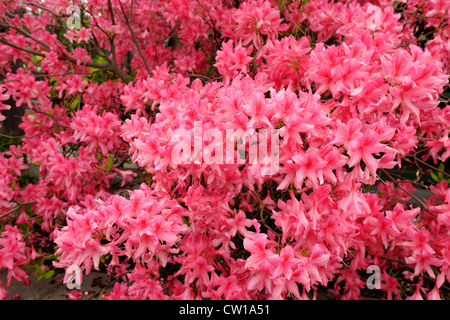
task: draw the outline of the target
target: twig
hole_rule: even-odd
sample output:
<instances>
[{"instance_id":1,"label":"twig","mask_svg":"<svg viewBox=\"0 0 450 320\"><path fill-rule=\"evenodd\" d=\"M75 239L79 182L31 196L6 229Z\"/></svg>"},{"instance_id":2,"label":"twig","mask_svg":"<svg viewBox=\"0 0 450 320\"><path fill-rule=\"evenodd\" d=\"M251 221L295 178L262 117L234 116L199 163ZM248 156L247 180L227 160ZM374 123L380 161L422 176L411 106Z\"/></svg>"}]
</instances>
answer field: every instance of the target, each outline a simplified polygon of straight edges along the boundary
<instances>
[{"instance_id":1,"label":"twig","mask_svg":"<svg viewBox=\"0 0 450 320\"><path fill-rule=\"evenodd\" d=\"M50 46L46 43L32 35L19 26L13 25L10 24L9 26L17 31L24 36L31 39L48 49L50 49Z\"/></svg>"},{"instance_id":2,"label":"twig","mask_svg":"<svg viewBox=\"0 0 450 320\"><path fill-rule=\"evenodd\" d=\"M436 215L430 211L429 207L420 199L413 194L408 191L407 190L400 186L399 182L389 174L386 170L382 169L379 169L383 172L397 187L398 188L407 194L412 198L418 202L421 207L432 215L436 217Z\"/></svg>"},{"instance_id":3,"label":"twig","mask_svg":"<svg viewBox=\"0 0 450 320\"><path fill-rule=\"evenodd\" d=\"M444 127L443 125L439 123L440 127L441 127L441 131L439 133L436 138L426 138L418 137L418 140L423 141L433 141L441 139L441 136L444 131Z\"/></svg>"},{"instance_id":4,"label":"twig","mask_svg":"<svg viewBox=\"0 0 450 320\"><path fill-rule=\"evenodd\" d=\"M49 9L45 7L35 3L25 1L21 2L25 5L27 5L34 6L40 9L48 12L55 16L55 17L60 18L67 16L70 16L68 15L60 15Z\"/></svg>"},{"instance_id":5,"label":"twig","mask_svg":"<svg viewBox=\"0 0 450 320\"><path fill-rule=\"evenodd\" d=\"M19 50L39 56L44 57L45 57L45 54L41 53L42 52L35 51L31 49L17 45L18 44L13 43L2 36L0 36L0 43L2 43Z\"/></svg>"},{"instance_id":6,"label":"twig","mask_svg":"<svg viewBox=\"0 0 450 320\"><path fill-rule=\"evenodd\" d=\"M421 164L425 165L433 170L434 170L447 176L448 177L450 177L450 174L446 173L446 172L439 169L429 164L424 161L420 160L420 159L413 155L412 155L416 161L420 162Z\"/></svg>"},{"instance_id":7,"label":"twig","mask_svg":"<svg viewBox=\"0 0 450 320\"><path fill-rule=\"evenodd\" d=\"M82 65L85 66L99 69L104 70L110 70L116 74L120 79L126 83L128 83L131 81L127 75L114 63L102 64L91 62L86 62L84 61ZM8 40L4 37L0 35L0 42L14 48L31 54L45 58L47 54L40 52L24 47L20 46ZM67 61L73 64L78 65L77 60L73 58L62 52L58 59Z\"/></svg>"},{"instance_id":8,"label":"twig","mask_svg":"<svg viewBox=\"0 0 450 320\"><path fill-rule=\"evenodd\" d=\"M33 204L37 202L38 201L31 201L29 202L17 203L18 206L14 208L2 215L0 215L0 219L1 218L8 216L8 215L13 213L18 210L23 206L30 204Z\"/></svg>"},{"instance_id":9,"label":"twig","mask_svg":"<svg viewBox=\"0 0 450 320\"><path fill-rule=\"evenodd\" d=\"M412 267L407 264L405 260L401 260L393 258L388 257L383 255L379 255L377 256L385 260L401 264L406 266L407 268L412 269L413 269Z\"/></svg>"},{"instance_id":10,"label":"twig","mask_svg":"<svg viewBox=\"0 0 450 320\"><path fill-rule=\"evenodd\" d=\"M266 222L266 220L263 215L264 209L265 209L265 205L257 193L251 190L249 190L257 201L259 202L261 207L260 214L260 220L259 220L266 228L272 232L280 239L281 239L281 235L276 231L269 226Z\"/></svg>"},{"instance_id":11,"label":"twig","mask_svg":"<svg viewBox=\"0 0 450 320\"><path fill-rule=\"evenodd\" d=\"M378 255L378 257L383 259L389 261L401 264L405 266L405 268L409 269L410 270L414 270L414 268L408 264L407 264L405 260L395 259L397 258L392 258L382 255ZM435 281L435 279L433 279L429 276L427 274L423 274L425 277L433 281ZM444 285L442 285L442 287L448 290L450 290L449 288Z\"/></svg>"},{"instance_id":12,"label":"twig","mask_svg":"<svg viewBox=\"0 0 450 320\"><path fill-rule=\"evenodd\" d=\"M138 51L140 56L143 61L149 75L153 74L152 73L147 61L144 56L134 32L132 27L131 27L129 18L126 18L125 10L124 9L120 0L119 1L119 3L121 7L122 12L124 16L123 18L119 13L116 8L115 10L119 17L127 26L132 36L133 40L134 43ZM130 16L131 18L131 10L133 2L132 0L130 3Z\"/></svg>"},{"instance_id":13,"label":"twig","mask_svg":"<svg viewBox=\"0 0 450 320\"><path fill-rule=\"evenodd\" d=\"M114 43L115 35L108 36L108 38L110 43L112 58L114 63L117 63L116 58L115 45ZM108 9L110 12L111 19L112 25L115 25L115 21L114 14L112 7L111 0L108 0Z\"/></svg>"},{"instance_id":14,"label":"twig","mask_svg":"<svg viewBox=\"0 0 450 320\"><path fill-rule=\"evenodd\" d=\"M46 112L45 112L38 110L32 110L36 113L38 113L49 116L55 123L55 126L64 129L70 128L70 127L62 125L60 125L58 121L55 117L55 116Z\"/></svg>"},{"instance_id":15,"label":"twig","mask_svg":"<svg viewBox=\"0 0 450 320\"><path fill-rule=\"evenodd\" d=\"M3 137L11 139L21 139L24 137L22 136L12 136L1 133L0 132L0 136Z\"/></svg>"},{"instance_id":16,"label":"twig","mask_svg":"<svg viewBox=\"0 0 450 320\"><path fill-rule=\"evenodd\" d=\"M18 45L8 40L2 36L0 36L0 43L2 43L22 51L45 58L46 54L24 47ZM85 66L107 70L105 69L110 69L111 66L110 66L106 64L100 64L91 62L87 62L86 61ZM64 55L58 57L59 59L64 60L65 60L72 63L77 64L76 59L70 57L65 54L62 54Z\"/></svg>"}]
</instances>

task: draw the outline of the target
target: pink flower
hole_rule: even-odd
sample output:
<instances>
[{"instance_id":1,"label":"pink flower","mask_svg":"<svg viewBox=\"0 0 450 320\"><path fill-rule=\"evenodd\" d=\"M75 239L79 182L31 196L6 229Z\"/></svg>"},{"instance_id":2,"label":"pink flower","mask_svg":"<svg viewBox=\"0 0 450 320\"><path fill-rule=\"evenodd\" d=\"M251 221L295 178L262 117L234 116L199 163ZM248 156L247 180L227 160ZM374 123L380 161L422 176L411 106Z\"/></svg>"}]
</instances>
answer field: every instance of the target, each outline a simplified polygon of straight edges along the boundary
<instances>
[{"instance_id":1,"label":"pink flower","mask_svg":"<svg viewBox=\"0 0 450 320\"><path fill-rule=\"evenodd\" d=\"M250 120L247 125L247 129L257 129L261 127L266 127L271 128L272 126L270 119L273 113L274 109L273 104L265 99L263 94L257 91L252 98L245 104L243 104L242 108L246 115L250 117Z\"/></svg>"},{"instance_id":2,"label":"pink flower","mask_svg":"<svg viewBox=\"0 0 450 320\"><path fill-rule=\"evenodd\" d=\"M327 162L320 157L316 148L309 148L306 152L293 156L292 159L294 160L295 166L297 169L294 180L294 183L297 188L301 188L303 181L306 177L310 178L308 180L314 188L318 188L322 184L324 183L324 179L323 172L327 165Z\"/></svg>"},{"instance_id":3,"label":"pink flower","mask_svg":"<svg viewBox=\"0 0 450 320\"><path fill-rule=\"evenodd\" d=\"M288 281L292 277L294 269L300 265L300 261L294 257L294 251L290 245L286 245L281 251L279 257L273 257L272 261L276 267L272 276L274 279L280 277L282 274Z\"/></svg>"},{"instance_id":4,"label":"pink flower","mask_svg":"<svg viewBox=\"0 0 450 320\"><path fill-rule=\"evenodd\" d=\"M9 105L5 104L4 105L2 101L4 101L8 100L10 96L11 95L6 92L5 94L3 91L4 90L2 86L0 86L0 111L3 110L8 110L12 107ZM0 112L0 121L2 121L6 119Z\"/></svg>"},{"instance_id":5,"label":"pink flower","mask_svg":"<svg viewBox=\"0 0 450 320\"><path fill-rule=\"evenodd\" d=\"M26 254L26 245L22 238L22 235L17 226L12 227L12 226L8 224L4 227L4 231L0 235L0 268L8 268L7 279L7 287L11 284L12 277L19 281L23 281L28 279L28 275L26 271L20 267L23 265L28 264L29 260Z\"/></svg>"},{"instance_id":6,"label":"pink flower","mask_svg":"<svg viewBox=\"0 0 450 320\"><path fill-rule=\"evenodd\" d=\"M6 300L8 293L8 291L3 287L3 283L1 280L0 282L0 300Z\"/></svg>"},{"instance_id":7,"label":"pink flower","mask_svg":"<svg viewBox=\"0 0 450 320\"><path fill-rule=\"evenodd\" d=\"M244 249L251 253L251 255L246 261L245 267L247 268L258 269L259 266L269 260L275 256L266 246L272 242L267 240L267 235L262 233L257 233L252 238L246 237L244 240Z\"/></svg>"},{"instance_id":8,"label":"pink flower","mask_svg":"<svg viewBox=\"0 0 450 320\"><path fill-rule=\"evenodd\" d=\"M242 3L238 9L233 12L233 18L236 25L233 31L242 41L243 45L247 45L251 42L258 47L262 44L262 35L268 36L269 38L274 39L277 37L279 32L286 30L286 25L282 23L279 11L272 7L269 1L261 0L255 1L247 1Z\"/></svg>"},{"instance_id":9,"label":"pink flower","mask_svg":"<svg viewBox=\"0 0 450 320\"><path fill-rule=\"evenodd\" d=\"M239 286L236 276L232 275L233 276L226 277L220 276L219 279L219 286L216 291L216 294L221 298L223 294L223 296L225 300L235 300L239 299L241 294L242 290L241 286Z\"/></svg>"},{"instance_id":10,"label":"pink flower","mask_svg":"<svg viewBox=\"0 0 450 320\"><path fill-rule=\"evenodd\" d=\"M389 150L387 146L379 142L380 140L379 135L373 130L368 130L358 138L349 142L347 151L350 156L348 163L349 166L354 166L358 164L362 159L369 169L371 173L375 173L378 167L379 159L374 158L373 154L378 154L381 152Z\"/></svg>"},{"instance_id":11,"label":"pink flower","mask_svg":"<svg viewBox=\"0 0 450 320\"><path fill-rule=\"evenodd\" d=\"M68 299L71 300L81 300L82 296L82 293L81 292L76 290L72 290L71 292L66 295L68 295Z\"/></svg>"},{"instance_id":12,"label":"pink flower","mask_svg":"<svg viewBox=\"0 0 450 320\"><path fill-rule=\"evenodd\" d=\"M401 204L397 204L392 211L386 211L386 217L393 222L392 228L397 232L401 232L405 230L412 225L414 217L416 217L420 212L420 208L416 208L411 210L404 210L404 208Z\"/></svg>"},{"instance_id":13,"label":"pink flower","mask_svg":"<svg viewBox=\"0 0 450 320\"><path fill-rule=\"evenodd\" d=\"M406 300L423 300L423 298L420 291L421 291L421 286L419 283L417 286L416 284L416 289L413 295L406 298Z\"/></svg>"},{"instance_id":14,"label":"pink flower","mask_svg":"<svg viewBox=\"0 0 450 320\"><path fill-rule=\"evenodd\" d=\"M438 258L433 256L430 252L424 251L415 251L411 257L406 257L405 259L406 263L411 264L409 265L414 265L414 276L420 275L422 271L426 271L431 278L435 279L437 277L431 267L434 266L438 267L443 265L443 261Z\"/></svg>"},{"instance_id":15,"label":"pink flower","mask_svg":"<svg viewBox=\"0 0 450 320\"><path fill-rule=\"evenodd\" d=\"M439 293L439 289L438 289L437 285L427 294L426 299L429 300L442 300Z\"/></svg>"},{"instance_id":16,"label":"pink flower","mask_svg":"<svg viewBox=\"0 0 450 320\"><path fill-rule=\"evenodd\" d=\"M311 52L309 60L309 67L306 72L308 83L314 82L317 86L316 93L321 94L329 90L334 98L338 99L341 93L351 94L355 89L359 89L370 77L371 69L370 64L370 60L373 50L369 50L364 46L358 43L353 43L350 47L345 43L339 46L331 46L327 48L320 42Z\"/></svg>"},{"instance_id":17,"label":"pink flower","mask_svg":"<svg viewBox=\"0 0 450 320\"><path fill-rule=\"evenodd\" d=\"M254 48L251 46L247 48L243 47L239 42L233 49L233 42L234 41L230 40L222 44L222 50L217 51L216 62L215 66L216 66L220 74L231 78L236 77L239 73L246 74L249 72L248 67L249 63L254 59L250 55Z\"/></svg>"},{"instance_id":18,"label":"pink flower","mask_svg":"<svg viewBox=\"0 0 450 320\"><path fill-rule=\"evenodd\" d=\"M125 283L120 283L116 282L114 285L113 290L109 293L105 293L103 297L106 300L129 300L130 298L128 294L128 288Z\"/></svg>"},{"instance_id":19,"label":"pink flower","mask_svg":"<svg viewBox=\"0 0 450 320\"><path fill-rule=\"evenodd\" d=\"M245 228L248 228L254 224L256 222L249 219L247 219L245 214L241 209L234 217L234 218L228 220L228 225L230 226L230 230L229 233L230 237L234 237L236 234L238 232L244 236L248 233L247 229Z\"/></svg>"}]
</instances>

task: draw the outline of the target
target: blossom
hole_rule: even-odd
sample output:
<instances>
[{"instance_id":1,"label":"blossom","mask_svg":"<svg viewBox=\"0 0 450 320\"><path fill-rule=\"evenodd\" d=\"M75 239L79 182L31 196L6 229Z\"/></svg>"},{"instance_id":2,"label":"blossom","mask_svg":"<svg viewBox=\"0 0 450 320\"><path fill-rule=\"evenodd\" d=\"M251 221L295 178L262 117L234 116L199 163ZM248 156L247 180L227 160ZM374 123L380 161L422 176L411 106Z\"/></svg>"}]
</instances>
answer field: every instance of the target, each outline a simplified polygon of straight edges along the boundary
<instances>
[{"instance_id":1,"label":"blossom","mask_svg":"<svg viewBox=\"0 0 450 320\"><path fill-rule=\"evenodd\" d=\"M265 263L264 261L268 260L275 255L266 247L268 243L267 235L262 233L254 235L253 239L246 237L244 240L244 249L251 253L251 255L246 261L246 267L251 268L258 269L258 266Z\"/></svg>"},{"instance_id":2,"label":"blossom","mask_svg":"<svg viewBox=\"0 0 450 320\"><path fill-rule=\"evenodd\" d=\"M232 78L237 76L238 72L243 72L241 73L246 74L249 72L248 67L249 63L253 60L250 55L253 50L251 46L248 48L242 47L242 44L237 44L233 49L233 41L229 40L228 42L223 43L222 50L217 51L216 63L215 65L218 69L219 73L225 76Z\"/></svg>"},{"instance_id":3,"label":"blossom","mask_svg":"<svg viewBox=\"0 0 450 320\"><path fill-rule=\"evenodd\" d=\"M295 175L294 182L297 188L299 188L302 186L304 178L308 177L308 180L312 185L315 188L324 183L323 171L328 163L322 159L321 159L316 148L310 148L303 154L294 155L293 159L297 170Z\"/></svg>"},{"instance_id":4,"label":"blossom","mask_svg":"<svg viewBox=\"0 0 450 320\"><path fill-rule=\"evenodd\" d=\"M349 167L358 164L362 159L372 173L373 173L377 170L379 161L373 155L387 150L389 148L387 146L379 142L379 135L373 130L369 130L366 132L360 138L353 140L348 143L348 151L350 158L348 162Z\"/></svg>"},{"instance_id":5,"label":"blossom","mask_svg":"<svg viewBox=\"0 0 450 320\"><path fill-rule=\"evenodd\" d=\"M1 1L0 8L6 27L0 33L0 61L3 79L0 88L0 111L11 109L7 101L13 101L25 113L18 119L23 133L2 132L0 143L0 268L7 273L5 283L0 282L0 299L5 298L12 279L28 282L24 267L50 258L65 274L63 282L71 289L80 287L84 276L96 269L108 274L116 284L104 299L318 299L318 287L338 299L364 299L368 266L379 265L381 287L377 292L382 299L435 299L447 297L445 281L450 279L449 213L450 189L443 173L442 182L430 184L431 197L422 200L421 207L409 204L427 172L420 168L413 179L402 175L408 168L424 165L432 171L450 157L450 108L446 100L449 68L449 28L444 22L450 11L445 1L350 1L192 0L145 1L122 7L118 1L97 0L79 8L83 19L83 28L63 31L67 2L42 0L39 9L29 3L23 11L18 1ZM268 129L274 138L268 150L256 148L268 142ZM179 139L188 155L178 162L175 156L181 153ZM81 299L81 292L71 291L67 298ZM3 112L1 122L9 112Z\"/></svg>"},{"instance_id":6,"label":"blossom","mask_svg":"<svg viewBox=\"0 0 450 320\"><path fill-rule=\"evenodd\" d=\"M74 290L71 291L71 292L66 295L68 295L68 299L71 300L80 300L82 297L82 293L78 291Z\"/></svg>"}]
</instances>

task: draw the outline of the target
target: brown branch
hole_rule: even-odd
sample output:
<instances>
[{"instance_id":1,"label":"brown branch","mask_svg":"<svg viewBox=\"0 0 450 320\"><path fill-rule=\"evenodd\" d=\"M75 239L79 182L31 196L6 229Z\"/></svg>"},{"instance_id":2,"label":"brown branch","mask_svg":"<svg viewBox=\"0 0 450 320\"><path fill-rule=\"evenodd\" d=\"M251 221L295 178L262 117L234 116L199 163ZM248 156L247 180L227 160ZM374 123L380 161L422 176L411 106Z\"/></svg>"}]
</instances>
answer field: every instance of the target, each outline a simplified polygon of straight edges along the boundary
<instances>
[{"instance_id":1,"label":"brown branch","mask_svg":"<svg viewBox=\"0 0 450 320\"><path fill-rule=\"evenodd\" d=\"M0 36L0 43L2 43L9 46L22 51L33 54L38 56L45 57L45 54L41 53L42 52L35 51L31 49L17 45L18 44L13 43L2 36Z\"/></svg>"},{"instance_id":2,"label":"brown branch","mask_svg":"<svg viewBox=\"0 0 450 320\"><path fill-rule=\"evenodd\" d=\"M60 15L49 9L45 7L35 3L25 1L21 2L25 5L27 5L34 6L42 10L46 11L50 13L56 17L58 18L62 18L70 15Z\"/></svg>"},{"instance_id":3,"label":"brown branch","mask_svg":"<svg viewBox=\"0 0 450 320\"><path fill-rule=\"evenodd\" d=\"M135 45L141 58L143 61L149 75L152 75L151 70L146 59L145 58L141 49L139 45L138 40L134 32L132 27L131 27L129 18L126 18L126 15L124 9L120 0L119 1L119 3L121 7L121 10L124 16L122 17L118 11L119 10L115 9L117 14L122 21L126 24L132 36L133 40L133 42ZM133 0L131 0L130 5L130 18L131 16L131 9L133 2Z\"/></svg>"},{"instance_id":4,"label":"brown branch","mask_svg":"<svg viewBox=\"0 0 450 320\"><path fill-rule=\"evenodd\" d=\"M405 260L401 260L393 258L388 257L383 255L379 255L377 256L385 260L401 264L405 266L410 269L414 269L412 267L407 264Z\"/></svg>"},{"instance_id":5,"label":"brown branch","mask_svg":"<svg viewBox=\"0 0 450 320\"><path fill-rule=\"evenodd\" d=\"M3 218L9 215L10 214L11 214L18 210L24 206L29 204L33 204L37 202L38 201L31 201L29 202L17 203L18 206L10 210L4 214L2 215L0 215L0 218Z\"/></svg>"},{"instance_id":6,"label":"brown branch","mask_svg":"<svg viewBox=\"0 0 450 320\"><path fill-rule=\"evenodd\" d=\"M434 141L442 138L441 137L441 136L444 131L444 127L440 122L439 124L441 128L441 131L439 133L436 138L427 138L417 137L418 140L423 141Z\"/></svg>"},{"instance_id":7,"label":"brown branch","mask_svg":"<svg viewBox=\"0 0 450 320\"><path fill-rule=\"evenodd\" d=\"M128 83L132 80L114 63L102 64L91 62L83 62L82 66L86 66L103 70L110 70L116 74L120 79L126 83ZM8 40L2 36L0 36L0 43L7 45L14 48L31 54L45 58L46 54L24 47L18 45ZM64 53L58 57L60 60L64 60L73 64L78 65L77 61L73 58L68 56Z\"/></svg>"},{"instance_id":8,"label":"brown branch","mask_svg":"<svg viewBox=\"0 0 450 320\"><path fill-rule=\"evenodd\" d=\"M12 136L1 133L0 132L0 136L3 137L10 139L21 139L24 137L22 136Z\"/></svg>"},{"instance_id":9,"label":"brown branch","mask_svg":"<svg viewBox=\"0 0 450 320\"><path fill-rule=\"evenodd\" d=\"M449 175L448 173L437 168L418 158L414 155L411 156L416 160L414 161L417 161L433 170L434 170L447 176L448 177L450 177L450 173Z\"/></svg>"},{"instance_id":10,"label":"brown branch","mask_svg":"<svg viewBox=\"0 0 450 320\"><path fill-rule=\"evenodd\" d=\"M260 196L255 192L251 190L249 190L252 194L255 199L259 202L261 207L259 215L260 217L259 221L269 230L277 236L280 241L282 239L281 234L276 231L269 226L266 222L266 220L263 215L264 209L265 209L265 205L262 200Z\"/></svg>"},{"instance_id":11,"label":"brown branch","mask_svg":"<svg viewBox=\"0 0 450 320\"><path fill-rule=\"evenodd\" d=\"M46 112L45 112L38 110L32 110L36 113L38 113L49 116L55 123L55 126L60 127L64 129L70 128L68 126L60 125L58 121L55 117L55 116Z\"/></svg>"},{"instance_id":12,"label":"brown branch","mask_svg":"<svg viewBox=\"0 0 450 320\"><path fill-rule=\"evenodd\" d=\"M39 39L35 37L19 26L13 25L10 24L9 26L17 31L24 36L31 39L48 49L50 49L50 46L46 43Z\"/></svg>"},{"instance_id":13,"label":"brown branch","mask_svg":"<svg viewBox=\"0 0 450 320\"><path fill-rule=\"evenodd\" d=\"M2 36L0 36L0 43L7 45L19 50L35 55L46 58L46 54L24 47L18 45L8 40ZM110 69L111 69L111 66L106 64L100 64L91 62L87 62L83 64L89 67L101 69L105 70ZM73 58L68 56L64 53L62 55L58 57L59 59L68 61L69 62L78 65L76 59Z\"/></svg>"},{"instance_id":14,"label":"brown branch","mask_svg":"<svg viewBox=\"0 0 450 320\"><path fill-rule=\"evenodd\" d=\"M436 215L430 211L429 207L420 199L416 196L400 186L399 182L394 178L385 170L380 168L380 169L396 186L398 188L407 194L412 198L418 202L421 207L432 215L436 217Z\"/></svg>"},{"instance_id":15,"label":"brown branch","mask_svg":"<svg viewBox=\"0 0 450 320\"><path fill-rule=\"evenodd\" d=\"M115 45L114 43L115 35L108 36L108 38L110 43L112 58L114 63L117 64L116 58ZM115 25L115 21L114 14L112 7L111 0L108 0L108 10L110 11L111 21L113 26Z\"/></svg>"}]
</instances>

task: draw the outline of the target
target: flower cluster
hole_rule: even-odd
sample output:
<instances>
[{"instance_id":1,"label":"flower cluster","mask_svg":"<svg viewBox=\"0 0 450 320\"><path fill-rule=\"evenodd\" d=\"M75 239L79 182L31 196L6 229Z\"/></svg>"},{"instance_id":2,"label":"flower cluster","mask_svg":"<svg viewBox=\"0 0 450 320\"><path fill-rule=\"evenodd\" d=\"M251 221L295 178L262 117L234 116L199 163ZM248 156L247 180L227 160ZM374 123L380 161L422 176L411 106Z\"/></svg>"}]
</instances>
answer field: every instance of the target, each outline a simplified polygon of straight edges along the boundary
<instances>
[{"instance_id":1,"label":"flower cluster","mask_svg":"<svg viewBox=\"0 0 450 320\"><path fill-rule=\"evenodd\" d=\"M65 270L64 283L80 285L84 274L100 269L118 280L104 299L315 299L319 293L338 299L360 299L368 295L386 299L449 298L450 266L450 194L448 174L440 164L450 158L449 54L449 6L441 1L369 1L282 1L260 0L232 1L177 0L165 1L97 1L95 6L77 3L83 13L79 28L47 28L66 14L65 1L28 1L21 9L13 0L0 5L0 15L8 28L0 34L0 59L4 76L0 84L0 110L10 110L10 101L25 111L20 124L23 136L3 136L17 141L0 154L0 267L8 269L8 287L12 277L23 282L28 276L20 267L36 259L35 245L55 259L50 267ZM366 271L375 266L380 272L373 292ZM414 193L418 188L428 189L432 195L423 200ZM403 171L412 165L416 178L404 178ZM0 299L8 296L0 282ZM68 297L80 298L75 290Z\"/></svg>"}]
</instances>

